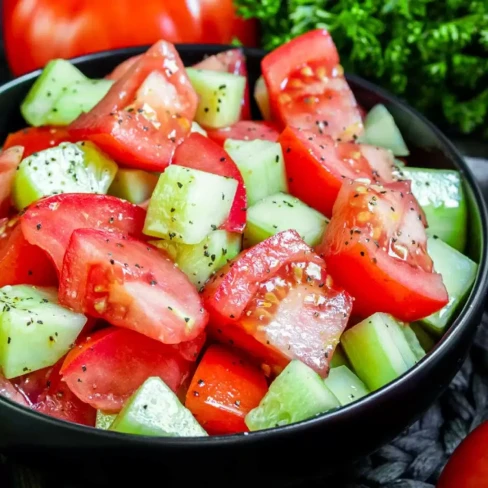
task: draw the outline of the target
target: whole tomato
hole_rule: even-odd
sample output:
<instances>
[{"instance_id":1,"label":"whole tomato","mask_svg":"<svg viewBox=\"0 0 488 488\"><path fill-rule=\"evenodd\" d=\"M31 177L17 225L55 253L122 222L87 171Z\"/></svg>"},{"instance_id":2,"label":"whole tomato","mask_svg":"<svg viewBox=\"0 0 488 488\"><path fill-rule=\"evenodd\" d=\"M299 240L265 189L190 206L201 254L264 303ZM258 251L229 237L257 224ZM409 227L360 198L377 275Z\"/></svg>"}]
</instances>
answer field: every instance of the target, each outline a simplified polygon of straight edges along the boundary
<instances>
[{"instance_id":1,"label":"whole tomato","mask_svg":"<svg viewBox=\"0 0 488 488\"><path fill-rule=\"evenodd\" d=\"M97 51L132 46L150 44L162 38L175 43L230 43L235 37L245 45L256 46L257 32L255 23L244 20L236 16L232 0L118 0L114 1L96 0L3 0L4 38L8 63L13 73L19 75L43 66L52 58L69 58Z\"/></svg>"},{"instance_id":2,"label":"whole tomato","mask_svg":"<svg viewBox=\"0 0 488 488\"><path fill-rule=\"evenodd\" d=\"M485 422L472 432L458 447L445 467L436 488L481 488L488 487L488 422Z\"/></svg>"}]
</instances>

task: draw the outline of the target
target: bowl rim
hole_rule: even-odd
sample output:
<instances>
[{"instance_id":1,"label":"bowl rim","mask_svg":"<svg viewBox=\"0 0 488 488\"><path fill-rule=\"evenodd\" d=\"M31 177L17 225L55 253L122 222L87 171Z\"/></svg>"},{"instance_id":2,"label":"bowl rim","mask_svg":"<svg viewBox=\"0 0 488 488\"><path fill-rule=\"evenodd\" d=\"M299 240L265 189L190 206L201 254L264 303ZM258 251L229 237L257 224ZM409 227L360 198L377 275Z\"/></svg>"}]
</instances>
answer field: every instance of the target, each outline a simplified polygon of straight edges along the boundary
<instances>
[{"instance_id":1,"label":"bowl rim","mask_svg":"<svg viewBox=\"0 0 488 488\"><path fill-rule=\"evenodd\" d=\"M74 433L103 437L107 440L120 441L132 446L190 449L200 444L224 447L237 442L251 445L271 437L275 440L283 439L314 428L320 423L323 429L329 423L354 417L365 408L393 397L407 382L412 381L447 351L451 343L455 341L466 328L478 326L471 323L483 306L488 288L488 257L486 251L488 243L488 208L479 185L473 173L459 152L446 136L431 122L423 115L404 101L386 90L356 75L346 74L346 78L357 86L379 95L390 104L398 106L425 124L442 144L444 153L449 154L461 171L464 182L471 190L480 217L481 259L478 265L478 273L471 292L459 314L432 351L427 354L424 358L402 375L381 388L350 404L312 418L285 426L247 433L201 437L155 437L139 435L130 435L95 428L65 421L37 412L0 395L0 403L16 411L20 414L29 416L37 422L41 421ZM127 58L145 52L149 45L107 50L84 55L69 59L76 65L82 65L95 61L121 55ZM177 50L182 53L201 53L202 56L215 54L221 51L239 48L231 45L213 44L176 44ZM12 88L37 78L43 70L38 69L11 80L0 86L0 96ZM247 56L262 57L267 53L261 48L241 48Z\"/></svg>"}]
</instances>

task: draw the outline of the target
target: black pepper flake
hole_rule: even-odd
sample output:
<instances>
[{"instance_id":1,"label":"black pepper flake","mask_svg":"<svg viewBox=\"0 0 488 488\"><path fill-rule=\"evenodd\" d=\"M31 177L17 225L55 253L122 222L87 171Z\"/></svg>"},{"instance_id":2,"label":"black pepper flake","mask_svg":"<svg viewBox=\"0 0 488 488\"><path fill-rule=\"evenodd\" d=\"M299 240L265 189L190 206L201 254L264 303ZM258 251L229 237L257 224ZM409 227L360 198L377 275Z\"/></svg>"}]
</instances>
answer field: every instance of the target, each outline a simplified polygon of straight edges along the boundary
<instances>
[{"instance_id":1,"label":"black pepper flake","mask_svg":"<svg viewBox=\"0 0 488 488\"><path fill-rule=\"evenodd\" d=\"M39 223L36 225L37 230L40 231L42 227L42 225L43 224Z\"/></svg>"},{"instance_id":2,"label":"black pepper flake","mask_svg":"<svg viewBox=\"0 0 488 488\"><path fill-rule=\"evenodd\" d=\"M201 379L199 379L198 382L198 386L203 387L205 384L205 382Z\"/></svg>"},{"instance_id":3,"label":"black pepper flake","mask_svg":"<svg viewBox=\"0 0 488 488\"><path fill-rule=\"evenodd\" d=\"M179 182L177 182L177 186L181 189L183 186L183 184Z\"/></svg>"},{"instance_id":4,"label":"black pepper flake","mask_svg":"<svg viewBox=\"0 0 488 488\"><path fill-rule=\"evenodd\" d=\"M151 280L150 283L151 286L153 286L157 285L157 281L153 280Z\"/></svg>"},{"instance_id":5,"label":"black pepper flake","mask_svg":"<svg viewBox=\"0 0 488 488\"><path fill-rule=\"evenodd\" d=\"M82 369L83 372L86 372L87 368L86 365L82 365L81 369Z\"/></svg>"},{"instance_id":6,"label":"black pepper flake","mask_svg":"<svg viewBox=\"0 0 488 488\"><path fill-rule=\"evenodd\" d=\"M110 259L110 264L113 265L115 264L115 261L112 259Z\"/></svg>"},{"instance_id":7,"label":"black pepper flake","mask_svg":"<svg viewBox=\"0 0 488 488\"><path fill-rule=\"evenodd\" d=\"M239 407L240 407L241 402L239 401L241 400L236 400L235 403L236 406Z\"/></svg>"},{"instance_id":8,"label":"black pepper flake","mask_svg":"<svg viewBox=\"0 0 488 488\"><path fill-rule=\"evenodd\" d=\"M11 342L11 337L8 337L7 343L10 344Z\"/></svg>"},{"instance_id":9,"label":"black pepper flake","mask_svg":"<svg viewBox=\"0 0 488 488\"><path fill-rule=\"evenodd\" d=\"M197 391L193 391L193 395L196 397L200 396L199 395L199 392Z\"/></svg>"},{"instance_id":10,"label":"black pepper flake","mask_svg":"<svg viewBox=\"0 0 488 488\"><path fill-rule=\"evenodd\" d=\"M221 157L220 160L220 162L222 162L226 161L226 158L225 157Z\"/></svg>"},{"instance_id":11,"label":"black pepper flake","mask_svg":"<svg viewBox=\"0 0 488 488\"><path fill-rule=\"evenodd\" d=\"M291 148L289 146L286 150L286 153L290 153L291 152Z\"/></svg>"},{"instance_id":12,"label":"black pepper flake","mask_svg":"<svg viewBox=\"0 0 488 488\"><path fill-rule=\"evenodd\" d=\"M49 340L50 342L54 342L54 340L55 340L53 336L49 336Z\"/></svg>"},{"instance_id":13,"label":"black pepper flake","mask_svg":"<svg viewBox=\"0 0 488 488\"><path fill-rule=\"evenodd\" d=\"M190 318L189 317L185 317L184 320L187 324L190 320Z\"/></svg>"},{"instance_id":14,"label":"black pepper flake","mask_svg":"<svg viewBox=\"0 0 488 488\"><path fill-rule=\"evenodd\" d=\"M361 251L360 254L362 256L366 255L365 254L364 251Z\"/></svg>"},{"instance_id":15,"label":"black pepper flake","mask_svg":"<svg viewBox=\"0 0 488 488\"><path fill-rule=\"evenodd\" d=\"M235 317L232 313L230 316L231 319L234 319Z\"/></svg>"},{"instance_id":16,"label":"black pepper flake","mask_svg":"<svg viewBox=\"0 0 488 488\"><path fill-rule=\"evenodd\" d=\"M279 161L279 155L276 155L275 160L276 163L280 162Z\"/></svg>"},{"instance_id":17,"label":"black pepper flake","mask_svg":"<svg viewBox=\"0 0 488 488\"><path fill-rule=\"evenodd\" d=\"M171 311L174 309L170 306L166 307L169 308L167 309Z\"/></svg>"}]
</instances>

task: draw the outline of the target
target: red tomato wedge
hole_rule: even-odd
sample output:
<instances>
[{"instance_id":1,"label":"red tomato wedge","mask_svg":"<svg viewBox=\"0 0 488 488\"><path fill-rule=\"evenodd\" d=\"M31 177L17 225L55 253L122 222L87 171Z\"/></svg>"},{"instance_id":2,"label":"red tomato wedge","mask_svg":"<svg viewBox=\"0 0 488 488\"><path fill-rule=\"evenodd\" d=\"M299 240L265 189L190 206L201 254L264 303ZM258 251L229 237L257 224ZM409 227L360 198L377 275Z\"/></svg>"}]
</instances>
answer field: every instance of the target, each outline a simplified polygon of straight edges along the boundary
<instances>
[{"instance_id":1,"label":"red tomato wedge","mask_svg":"<svg viewBox=\"0 0 488 488\"><path fill-rule=\"evenodd\" d=\"M47 127L30 127L22 129L14 133L9 134L4 144L4 149L10 148L14 146L23 146L24 148L23 158L26 158L36 152L56 146L63 142L78 142L70 137L66 128L60 127Z\"/></svg>"},{"instance_id":2,"label":"red tomato wedge","mask_svg":"<svg viewBox=\"0 0 488 488\"><path fill-rule=\"evenodd\" d=\"M67 421L94 427L96 419L96 409L78 399L63 381L60 372L63 361L62 358L52 369L47 380L47 386L40 396L37 403L32 406L37 411L56 418Z\"/></svg>"},{"instance_id":3,"label":"red tomato wedge","mask_svg":"<svg viewBox=\"0 0 488 488\"><path fill-rule=\"evenodd\" d=\"M246 86L245 88L240 117L241 120L247 120L251 118L250 103L250 96L249 83L247 79L246 57L240 49L234 49L232 50L228 50L206 58L194 66L194 68L216 71L225 72L246 77Z\"/></svg>"},{"instance_id":4,"label":"red tomato wedge","mask_svg":"<svg viewBox=\"0 0 488 488\"><path fill-rule=\"evenodd\" d=\"M147 244L125 235L112 232L89 229L80 229L73 232L64 260L60 281L59 297L60 303L76 311L101 318L114 325L130 329L167 344L176 344L194 339L202 333L208 320L208 315L194 286L190 283L185 274L176 267L173 262L159 250Z\"/></svg>"},{"instance_id":5,"label":"red tomato wedge","mask_svg":"<svg viewBox=\"0 0 488 488\"><path fill-rule=\"evenodd\" d=\"M357 316L365 317L377 312L386 312L403 321L410 322L423 318L437 311L448 303L448 296L441 276L433 271L432 261L427 253L425 226L425 217L410 189L410 182L404 181L389 184L368 186L358 182L350 181L343 185L336 202L332 218L328 225L322 242L317 249L325 258L328 270L337 282L355 297L354 311Z\"/></svg>"},{"instance_id":6,"label":"red tomato wedge","mask_svg":"<svg viewBox=\"0 0 488 488\"><path fill-rule=\"evenodd\" d=\"M207 336L206 332L202 332L202 333L192 340L184 342L171 346L178 351L183 358L189 361L195 362L198 358L206 342Z\"/></svg>"},{"instance_id":7,"label":"red tomato wedge","mask_svg":"<svg viewBox=\"0 0 488 488\"><path fill-rule=\"evenodd\" d=\"M26 396L15 387L13 383L7 379L0 373L0 396L4 397L17 403L26 406L30 406L30 402L28 397Z\"/></svg>"},{"instance_id":8,"label":"red tomato wedge","mask_svg":"<svg viewBox=\"0 0 488 488\"><path fill-rule=\"evenodd\" d=\"M17 145L5 150L1 151L0 156L0 218L8 216L11 205L11 192L13 180L18 166L22 159L24 150L22 146Z\"/></svg>"},{"instance_id":9,"label":"red tomato wedge","mask_svg":"<svg viewBox=\"0 0 488 488\"><path fill-rule=\"evenodd\" d=\"M175 393L190 374L190 362L186 361L174 348L130 330L116 327L111 327L96 332L69 352L62 366L61 373L63 380L69 388L81 401L106 412L118 412L131 394L150 376L159 376Z\"/></svg>"},{"instance_id":10,"label":"red tomato wedge","mask_svg":"<svg viewBox=\"0 0 488 488\"><path fill-rule=\"evenodd\" d=\"M258 139L265 140L273 142L277 142L279 136L279 132L275 124L270 122L256 121L250 121L244 120L236 123L231 126L225 128L213 130L207 130L208 137L220 145L223 146L227 139L250 141Z\"/></svg>"},{"instance_id":11,"label":"red tomato wedge","mask_svg":"<svg viewBox=\"0 0 488 488\"><path fill-rule=\"evenodd\" d=\"M212 345L206 351L194 375L186 397L185 405L209 434L214 435L232 434L248 431L244 421L245 417L249 411L258 406L268 389L266 379L262 371L239 355L218 345Z\"/></svg>"},{"instance_id":12,"label":"red tomato wedge","mask_svg":"<svg viewBox=\"0 0 488 488\"><path fill-rule=\"evenodd\" d=\"M227 221L222 224L221 228L230 232L243 232L246 222L246 210L247 204L246 191L241 173L236 165L227 153L218 145L204 136L198 133L192 133L177 149L174 156L173 164L203 171L221 176L232 178L238 180L238 186L232 207Z\"/></svg>"},{"instance_id":13,"label":"red tomato wedge","mask_svg":"<svg viewBox=\"0 0 488 488\"><path fill-rule=\"evenodd\" d=\"M86 228L120 232L139 238L143 238L142 231L146 215L145 211L140 207L112 196L89 194L62 194L45 198L30 206L21 218L22 231L28 242L34 243L45 251L51 258L59 273L61 271L63 260L73 230Z\"/></svg>"},{"instance_id":14,"label":"red tomato wedge","mask_svg":"<svg viewBox=\"0 0 488 488\"><path fill-rule=\"evenodd\" d=\"M394 163L392 154L384 149L354 143L336 142L328 135L317 135L310 131L296 129L288 126L279 137L279 141L282 146L290 193L328 217L332 216L332 209L340 189L346 178L366 180L372 182L393 182L393 173Z\"/></svg>"},{"instance_id":15,"label":"red tomato wedge","mask_svg":"<svg viewBox=\"0 0 488 488\"><path fill-rule=\"evenodd\" d=\"M362 118L354 96L344 76L337 50L329 33L325 30L314 30L298 37L276 49L263 58L261 65L264 79L268 90L273 119L279 121L283 127L287 125L329 135L335 139L352 140L363 132Z\"/></svg>"},{"instance_id":16,"label":"red tomato wedge","mask_svg":"<svg viewBox=\"0 0 488 488\"><path fill-rule=\"evenodd\" d=\"M17 218L12 219L0 219L0 286L24 284L43 286L48 286L57 285L57 278L55 270L49 258L46 254L40 247L30 244L25 238Z\"/></svg>"},{"instance_id":17,"label":"red tomato wedge","mask_svg":"<svg viewBox=\"0 0 488 488\"><path fill-rule=\"evenodd\" d=\"M329 368L329 361L349 318L352 307L352 298L340 288L335 288L332 279L325 271L325 263L303 242L295 231L286 231L273 236L241 254L209 282L203 293L206 307L210 313L212 324L224 331L227 325L240 328L259 342L286 360L299 359L325 377Z\"/></svg>"},{"instance_id":18,"label":"red tomato wedge","mask_svg":"<svg viewBox=\"0 0 488 488\"><path fill-rule=\"evenodd\" d=\"M93 142L120 164L149 171L162 171L170 162L176 147L190 131L191 125L198 103L198 98L187 76L182 62L174 46L166 41L160 41L155 44L116 81L108 93L89 113L83 114L69 126L69 135L82 141L86 139Z\"/></svg>"},{"instance_id":19,"label":"red tomato wedge","mask_svg":"<svg viewBox=\"0 0 488 488\"><path fill-rule=\"evenodd\" d=\"M136 55L131 57L127 59L121 63L108 75L104 78L117 81L121 78L140 60L143 55Z\"/></svg>"}]
</instances>

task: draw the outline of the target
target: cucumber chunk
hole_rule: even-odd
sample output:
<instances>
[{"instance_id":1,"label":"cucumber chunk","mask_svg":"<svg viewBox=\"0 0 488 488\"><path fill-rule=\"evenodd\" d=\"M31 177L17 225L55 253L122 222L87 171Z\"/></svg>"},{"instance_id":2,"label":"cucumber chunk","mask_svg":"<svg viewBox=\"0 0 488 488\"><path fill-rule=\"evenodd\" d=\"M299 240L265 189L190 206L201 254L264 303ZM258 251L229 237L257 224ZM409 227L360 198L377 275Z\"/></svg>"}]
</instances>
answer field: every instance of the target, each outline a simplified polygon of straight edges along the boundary
<instances>
[{"instance_id":1,"label":"cucumber chunk","mask_svg":"<svg viewBox=\"0 0 488 488\"><path fill-rule=\"evenodd\" d=\"M410 324L411 328L415 334L423 350L427 353L431 351L435 347L436 343L434 339L424 328L421 323L415 322Z\"/></svg>"},{"instance_id":2,"label":"cucumber chunk","mask_svg":"<svg viewBox=\"0 0 488 488\"><path fill-rule=\"evenodd\" d=\"M104 430L108 430L117 416L117 414L114 414L106 413L100 410L97 410L96 419L96 428L102 429Z\"/></svg>"},{"instance_id":3,"label":"cucumber chunk","mask_svg":"<svg viewBox=\"0 0 488 488\"><path fill-rule=\"evenodd\" d=\"M170 388L159 377L150 377L143 384L132 396L110 426L109 430L119 432L142 435L153 436L181 437L204 436L208 435L193 416L190 411L183 406Z\"/></svg>"},{"instance_id":4,"label":"cucumber chunk","mask_svg":"<svg viewBox=\"0 0 488 488\"><path fill-rule=\"evenodd\" d=\"M23 160L19 166L14 179L12 193L15 206L19 211L43 197L64 193L95 193L106 194L117 172L117 165L90 142L75 143L63 143L58 146L35 153Z\"/></svg>"},{"instance_id":5,"label":"cucumber chunk","mask_svg":"<svg viewBox=\"0 0 488 488\"><path fill-rule=\"evenodd\" d=\"M43 125L49 125L64 126L68 125L76 119L83 113L88 112L105 96L112 86L113 81L104 79L90 80L84 80L76 81L72 84L68 86L66 90L62 90L61 94L54 103L51 109L46 115L43 121Z\"/></svg>"},{"instance_id":6,"label":"cucumber chunk","mask_svg":"<svg viewBox=\"0 0 488 488\"><path fill-rule=\"evenodd\" d=\"M385 148L391 150L395 156L408 156L410 153L400 131L391 115L384 105L378 104L370 110L366 117L364 125L365 129L364 134L359 138L361 142Z\"/></svg>"},{"instance_id":7,"label":"cucumber chunk","mask_svg":"<svg viewBox=\"0 0 488 488\"><path fill-rule=\"evenodd\" d=\"M271 112L269 98L267 88L263 77L261 75L256 82L254 92L254 97L262 116L264 120L271 120Z\"/></svg>"},{"instance_id":8,"label":"cucumber chunk","mask_svg":"<svg viewBox=\"0 0 488 488\"><path fill-rule=\"evenodd\" d=\"M357 400L369 394L369 391L361 380L346 366L343 365L338 367L331 369L328 378L323 381L329 389L336 397L342 406L344 406Z\"/></svg>"},{"instance_id":9,"label":"cucumber chunk","mask_svg":"<svg viewBox=\"0 0 488 488\"><path fill-rule=\"evenodd\" d=\"M153 241L152 244L159 248L167 251L169 255L182 271L187 275L189 279L198 289L202 288L209 278L229 261L239 254L241 247L241 235L234 233L230 233L223 230L212 231L202 242L194 245L182 244L167 240Z\"/></svg>"},{"instance_id":10,"label":"cucumber chunk","mask_svg":"<svg viewBox=\"0 0 488 488\"><path fill-rule=\"evenodd\" d=\"M198 123L193 121L192 124L191 128L191 132L194 132L199 133L204 136L207 137L208 135L206 130L201 127Z\"/></svg>"},{"instance_id":11,"label":"cucumber chunk","mask_svg":"<svg viewBox=\"0 0 488 488\"><path fill-rule=\"evenodd\" d=\"M349 361L340 343L336 346L333 355L330 361L330 366L331 368L335 368L341 366L347 366L348 368L352 368Z\"/></svg>"},{"instance_id":12,"label":"cucumber chunk","mask_svg":"<svg viewBox=\"0 0 488 488\"><path fill-rule=\"evenodd\" d=\"M0 289L0 366L6 379L12 378L53 365L68 352L87 321L86 316L71 311L59 305L56 288L40 288L24 285L6 286Z\"/></svg>"},{"instance_id":13,"label":"cucumber chunk","mask_svg":"<svg viewBox=\"0 0 488 488\"><path fill-rule=\"evenodd\" d=\"M341 339L341 343L357 375L366 385L372 391L382 387L400 376L420 360L425 354L412 331L408 326L400 324L389 315L382 313L376 313L345 332Z\"/></svg>"},{"instance_id":14,"label":"cucumber chunk","mask_svg":"<svg viewBox=\"0 0 488 488\"><path fill-rule=\"evenodd\" d=\"M238 184L236 180L177 165L170 165L160 177L149 204L145 224L144 233L150 236L163 238L172 241L188 244L198 244L213 230L217 230L228 216L234 199Z\"/></svg>"},{"instance_id":15,"label":"cucumber chunk","mask_svg":"<svg viewBox=\"0 0 488 488\"><path fill-rule=\"evenodd\" d=\"M287 192L288 188L281 145L273 142L261 140L243 141L227 139L224 144L224 148L231 157L238 167L243 177L246 188L248 207L253 205L267 196L280 192Z\"/></svg>"},{"instance_id":16,"label":"cucumber chunk","mask_svg":"<svg viewBox=\"0 0 488 488\"><path fill-rule=\"evenodd\" d=\"M437 236L449 245L461 252L465 249L467 229L467 207L460 172L453 170L446 170L405 167L400 172L401 178L412 180L412 191L426 215L428 226L428 234Z\"/></svg>"},{"instance_id":17,"label":"cucumber chunk","mask_svg":"<svg viewBox=\"0 0 488 488\"><path fill-rule=\"evenodd\" d=\"M21 112L26 121L31 125L36 126L46 125L46 117L52 110L56 101L64 91L77 82L83 82L88 79L74 66L68 61L61 59L56 59L51 61L46 65L38 79L34 83L21 105Z\"/></svg>"},{"instance_id":18,"label":"cucumber chunk","mask_svg":"<svg viewBox=\"0 0 488 488\"><path fill-rule=\"evenodd\" d=\"M427 244L428 252L433 261L435 271L441 274L449 297L449 303L439 311L422 320L421 323L436 335L441 335L448 326L453 315L469 293L476 278L478 265L455 249L440 240L429 236Z\"/></svg>"},{"instance_id":19,"label":"cucumber chunk","mask_svg":"<svg viewBox=\"0 0 488 488\"><path fill-rule=\"evenodd\" d=\"M243 98L246 82L245 77L227 73L207 70L203 70L187 68L187 73L192 85L199 97L199 102L195 118L196 122L206 128L211 128L216 129L226 127L231 125L238 121L241 113L241 102Z\"/></svg>"},{"instance_id":20,"label":"cucumber chunk","mask_svg":"<svg viewBox=\"0 0 488 488\"><path fill-rule=\"evenodd\" d=\"M249 412L245 419L246 426L252 431L282 426L305 420L340 406L339 401L326 386L320 376L310 368L298 360L293 360L272 383L267 393L261 401L259 406Z\"/></svg>"},{"instance_id":21,"label":"cucumber chunk","mask_svg":"<svg viewBox=\"0 0 488 488\"><path fill-rule=\"evenodd\" d=\"M325 216L305 204L293 196L282 193L278 193L273 195L266 197L249 208L247 215L247 223L244 235L244 243L245 247L250 247L272 236L277 233L290 229L296 230L308 245L313 247L318 244L321 240L327 224L328 220Z\"/></svg>"},{"instance_id":22,"label":"cucumber chunk","mask_svg":"<svg viewBox=\"0 0 488 488\"><path fill-rule=\"evenodd\" d=\"M140 170L121 168L118 171L108 191L109 194L128 201L135 204L139 204L149 199L151 196L157 184L159 178L158 175Z\"/></svg>"}]
</instances>

